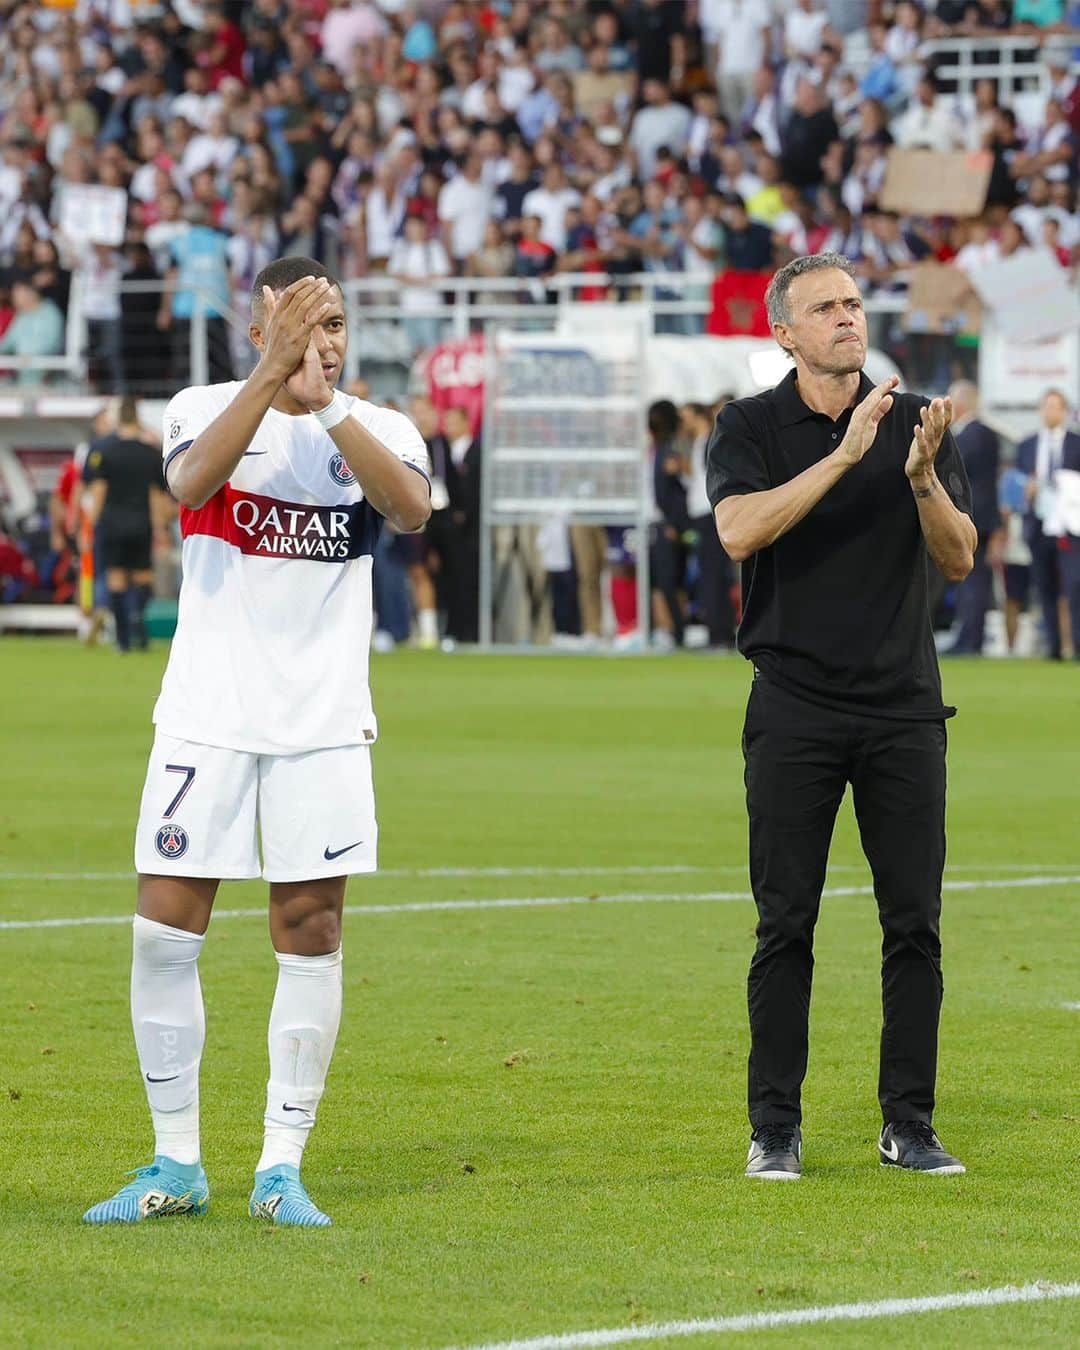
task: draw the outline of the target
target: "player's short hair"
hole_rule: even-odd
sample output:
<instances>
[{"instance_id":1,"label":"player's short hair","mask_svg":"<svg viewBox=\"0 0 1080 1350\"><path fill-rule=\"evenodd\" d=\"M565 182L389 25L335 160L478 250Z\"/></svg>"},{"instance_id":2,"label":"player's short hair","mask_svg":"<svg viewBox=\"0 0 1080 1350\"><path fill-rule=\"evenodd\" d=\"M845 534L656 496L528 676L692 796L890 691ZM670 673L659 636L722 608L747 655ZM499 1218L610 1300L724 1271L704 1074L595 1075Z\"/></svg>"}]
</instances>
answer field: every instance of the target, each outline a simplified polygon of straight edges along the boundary
<instances>
[{"instance_id":1,"label":"player's short hair","mask_svg":"<svg viewBox=\"0 0 1080 1350\"><path fill-rule=\"evenodd\" d=\"M777 271L768 285L765 295L765 303L770 324L780 323L791 324L792 317L788 302L788 292L793 281L802 275L825 270L840 270L852 279L856 280L855 268L848 258L836 252L826 252L795 258Z\"/></svg>"},{"instance_id":2,"label":"player's short hair","mask_svg":"<svg viewBox=\"0 0 1080 1350\"><path fill-rule=\"evenodd\" d=\"M314 259L299 255L291 255L274 260L261 270L253 282L251 300L253 318L261 321L263 302L263 287L268 286L275 294L307 275L318 279L325 278L341 291L341 283L324 265Z\"/></svg>"}]
</instances>

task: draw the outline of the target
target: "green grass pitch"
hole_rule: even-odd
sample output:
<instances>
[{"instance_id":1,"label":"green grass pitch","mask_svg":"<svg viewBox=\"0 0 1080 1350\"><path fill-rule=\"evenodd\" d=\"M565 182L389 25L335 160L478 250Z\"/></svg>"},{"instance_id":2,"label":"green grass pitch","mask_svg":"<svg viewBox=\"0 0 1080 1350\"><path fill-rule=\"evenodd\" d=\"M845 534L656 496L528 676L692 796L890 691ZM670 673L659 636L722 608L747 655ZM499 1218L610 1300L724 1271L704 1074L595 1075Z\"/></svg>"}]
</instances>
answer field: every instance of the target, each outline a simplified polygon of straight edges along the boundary
<instances>
[{"instance_id":1,"label":"green grass pitch","mask_svg":"<svg viewBox=\"0 0 1080 1350\"><path fill-rule=\"evenodd\" d=\"M1080 876L1076 805L1080 682L1076 668L1019 662L950 664L945 689L962 710L950 726L950 870L943 925L946 988L937 1123L946 1143L969 1163L967 1177L921 1178L881 1171L875 1153L879 930L867 893L827 897L819 929L802 1183L783 1187L744 1180L745 977L755 919L747 891L739 732L749 668L739 659L555 659L402 654L376 659L373 678L382 731L375 757L385 875L352 882L351 906L499 898L592 897L592 903L351 913L346 918L346 1009L335 1062L304 1172L314 1197L335 1219L331 1231L283 1232L245 1217L261 1133L267 1016L276 972L261 917L218 917L201 961L210 1030L202 1077L204 1156L213 1191L208 1217L88 1231L78 1218L149 1156L151 1143L126 1010L130 933L124 924L0 929L0 1345L108 1345L449 1347L551 1333L1080 1278L1080 1035L1077 884L1036 880ZM125 658L61 641L7 639L0 646L0 921L123 914L131 909L130 841L164 651ZM754 1345L873 1345L896 1335L926 1346L1060 1346L1080 1340L1080 1299L915 1316L893 1329L879 1320L751 1334ZM836 831L830 887L866 885L848 801ZM262 907L263 887L251 882L223 887L219 907Z\"/></svg>"}]
</instances>

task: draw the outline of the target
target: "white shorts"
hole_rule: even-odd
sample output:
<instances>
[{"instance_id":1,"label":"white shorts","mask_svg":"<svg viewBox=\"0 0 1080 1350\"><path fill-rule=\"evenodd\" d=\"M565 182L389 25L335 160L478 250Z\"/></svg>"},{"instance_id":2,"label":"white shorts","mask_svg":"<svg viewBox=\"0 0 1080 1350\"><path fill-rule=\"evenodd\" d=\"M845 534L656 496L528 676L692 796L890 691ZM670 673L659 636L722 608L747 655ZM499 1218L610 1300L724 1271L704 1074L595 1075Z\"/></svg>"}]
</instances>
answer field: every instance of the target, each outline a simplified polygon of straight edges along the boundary
<instances>
[{"instance_id":1,"label":"white shorts","mask_svg":"<svg viewBox=\"0 0 1080 1350\"><path fill-rule=\"evenodd\" d=\"M350 745L285 756L261 755L182 740L159 732L155 736L143 792L135 844L135 866L138 873L218 879L247 879L261 876L272 882L291 882L376 871L377 835L370 751L367 745Z\"/></svg>"}]
</instances>

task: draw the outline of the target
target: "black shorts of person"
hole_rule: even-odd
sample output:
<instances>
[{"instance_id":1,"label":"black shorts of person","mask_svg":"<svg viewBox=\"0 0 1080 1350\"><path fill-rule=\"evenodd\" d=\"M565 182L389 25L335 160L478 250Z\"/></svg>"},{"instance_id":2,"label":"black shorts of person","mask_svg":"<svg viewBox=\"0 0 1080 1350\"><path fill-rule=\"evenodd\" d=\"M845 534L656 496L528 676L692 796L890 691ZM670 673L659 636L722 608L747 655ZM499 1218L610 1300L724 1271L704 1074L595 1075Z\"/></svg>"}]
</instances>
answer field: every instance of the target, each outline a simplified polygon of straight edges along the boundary
<instances>
[{"instance_id":1,"label":"black shorts of person","mask_svg":"<svg viewBox=\"0 0 1080 1350\"><path fill-rule=\"evenodd\" d=\"M151 534L149 530L140 527L138 522L132 522L125 527L124 521L103 522L99 534L102 566L107 570L122 569L129 571L149 571L151 567Z\"/></svg>"},{"instance_id":2,"label":"black shorts of person","mask_svg":"<svg viewBox=\"0 0 1080 1350\"><path fill-rule=\"evenodd\" d=\"M807 1066L813 939L836 812L850 782L863 850L871 867L882 933L883 1028L880 1052L879 1099L884 1120L930 1121L934 1106L939 1014L942 995L939 924L945 851L946 721L957 710L944 704L927 603L928 555L904 464L924 397L897 393L870 450L794 528L743 563L744 610L736 645L755 667L743 735L752 886L759 919L748 984L751 1043L748 1090L752 1126L801 1122L801 1086ZM789 481L840 446L851 410L835 422L802 403L793 372L772 390L727 404L717 420L707 451L707 491L713 507L729 496L767 490ZM970 488L959 452L948 431L937 456L936 475L958 508L971 514ZM874 387L864 373L856 402Z\"/></svg>"}]
</instances>

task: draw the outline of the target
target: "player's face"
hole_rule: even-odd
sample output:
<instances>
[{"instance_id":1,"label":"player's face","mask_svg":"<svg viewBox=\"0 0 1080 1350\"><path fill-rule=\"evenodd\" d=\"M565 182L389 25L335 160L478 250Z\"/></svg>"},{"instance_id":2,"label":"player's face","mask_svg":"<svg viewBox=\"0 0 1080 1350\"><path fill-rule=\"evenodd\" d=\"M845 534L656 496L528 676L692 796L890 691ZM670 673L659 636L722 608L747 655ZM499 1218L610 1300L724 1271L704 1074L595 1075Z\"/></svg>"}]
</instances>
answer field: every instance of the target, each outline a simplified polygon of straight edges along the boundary
<instances>
[{"instance_id":1,"label":"player's face","mask_svg":"<svg viewBox=\"0 0 1080 1350\"><path fill-rule=\"evenodd\" d=\"M333 387L342 376L348 337L346 317L343 298L340 288L335 288L332 294L333 307L312 333L327 383ZM260 351L265 350L267 319L257 307L249 332L250 339ZM278 291L274 293L280 301L282 291Z\"/></svg>"},{"instance_id":2,"label":"player's face","mask_svg":"<svg viewBox=\"0 0 1080 1350\"><path fill-rule=\"evenodd\" d=\"M313 331L313 336L327 382L332 388L342 376L348 337L346 315L340 289L335 289L333 296L334 307Z\"/></svg>"},{"instance_id":3,"label":"player's face","mask_svg":"<svg viewBox=\"0 0 1080 1350\"><path fill-rule=\"evenodd\" d=\"M778 339L812 371L837 375L860 371L865 363L867 344L867 324L861 296L857 284L845 273L838 270L823 270L798 276L788 288L788 308L792 316L791 323L774 325Z\"/></svg>"}]
</instances>

